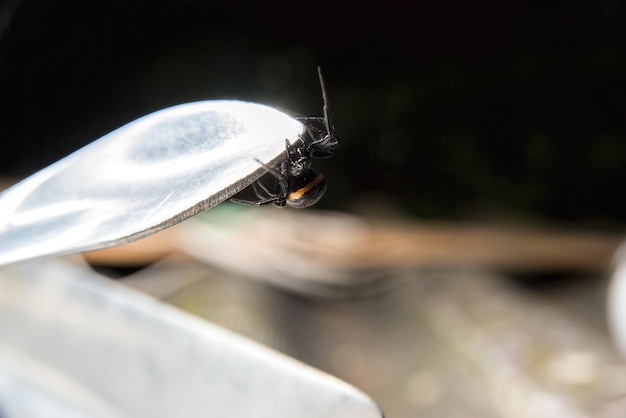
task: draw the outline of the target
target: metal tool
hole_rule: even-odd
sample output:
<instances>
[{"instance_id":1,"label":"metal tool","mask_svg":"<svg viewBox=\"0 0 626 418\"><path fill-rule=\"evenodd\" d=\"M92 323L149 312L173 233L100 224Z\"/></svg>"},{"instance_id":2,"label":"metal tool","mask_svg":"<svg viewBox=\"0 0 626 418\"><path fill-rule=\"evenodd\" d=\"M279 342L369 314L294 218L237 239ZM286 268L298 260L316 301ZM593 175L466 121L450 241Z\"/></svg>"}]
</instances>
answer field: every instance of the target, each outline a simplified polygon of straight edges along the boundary
<instances>
[{"instance_id":1,"label":"metal tool","mask_svg":"<svg viewBox=\"0 0 626 418\"><path fill-rule=\"evenodd\" d=\"M136 240L178 223L223 201L254 182L266 172L263 165L272 166L284 154L286 141L296 145L305 131L304 125L294 118L265 105L236 101L203 101L171 107L145 116L114 131L29 177L0 195L0 265L45 256L61 255L108 247Z\"/></svg>"},{"instance_id":2,"label":"metal tool","mask_svg":"<svg viewBox=\"0 0 626 418\"><path fill-rule=\"evenodd\" d=\"M374 402L359 390L329 375L119 284L62 259L53 259L19 264L5 268L0 273L0 412L2 418L25 417L90 417L109 418L132 417L198 417L347 418L381 418L382 414Z\"/></svg>"}]
</instances>

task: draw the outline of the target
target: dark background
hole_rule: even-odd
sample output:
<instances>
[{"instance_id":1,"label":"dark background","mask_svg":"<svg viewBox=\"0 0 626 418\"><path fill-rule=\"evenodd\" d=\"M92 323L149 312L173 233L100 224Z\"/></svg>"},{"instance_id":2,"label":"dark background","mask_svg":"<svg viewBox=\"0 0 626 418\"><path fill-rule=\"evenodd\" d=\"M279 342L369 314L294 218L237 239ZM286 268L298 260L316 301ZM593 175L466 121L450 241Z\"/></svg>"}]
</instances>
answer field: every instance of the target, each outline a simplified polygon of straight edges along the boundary
<instances>
[{"instance_id":1,"label":"dark background","mask_svg":"<svg viewBox=\"0 0 626 418\"><path fill-rule=\"evenodd\" d=\"M187 101L230 98L261 102L309 115L321 114L321 99L315 67L321 64L328 84L335 125L343 144L333 159L316 163L329 178L329 191L321 206L348 210L360 202L389 204L417 217L506 217L580 223L597 227L621 227L626 221L626 131L626 26L624 5L616 0L560 2L527 1L487 2L460 1L415 3L391 1L334 2L330 1L143 1L69 2L5 0L0 6L0 122L1 130L0 175L18 177L27 175L125 123L154 110Z\"/></svg>"}]
</instances>

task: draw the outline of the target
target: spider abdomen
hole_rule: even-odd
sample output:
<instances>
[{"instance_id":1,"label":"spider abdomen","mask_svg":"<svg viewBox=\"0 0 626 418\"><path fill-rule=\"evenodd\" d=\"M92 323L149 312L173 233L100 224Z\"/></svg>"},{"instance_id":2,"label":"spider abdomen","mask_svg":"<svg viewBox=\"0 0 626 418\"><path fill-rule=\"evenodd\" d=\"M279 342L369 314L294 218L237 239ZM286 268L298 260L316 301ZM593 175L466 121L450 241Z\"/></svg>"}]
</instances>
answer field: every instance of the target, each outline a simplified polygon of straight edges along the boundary
<instances>
[{"instance_id":1,"label":"spider abdomen","mask_svg":"<svg viewBox=\"0 0 626 418\"><path fill-rule=\"evenodd\" d=\"M286 202L287 206L294 208L306 208L318 202L326 190L326 178L320 173L313 169L307 169L302 175L296 176L292 176L288 178L288 192Z\"/></svg>"}]
</instances>

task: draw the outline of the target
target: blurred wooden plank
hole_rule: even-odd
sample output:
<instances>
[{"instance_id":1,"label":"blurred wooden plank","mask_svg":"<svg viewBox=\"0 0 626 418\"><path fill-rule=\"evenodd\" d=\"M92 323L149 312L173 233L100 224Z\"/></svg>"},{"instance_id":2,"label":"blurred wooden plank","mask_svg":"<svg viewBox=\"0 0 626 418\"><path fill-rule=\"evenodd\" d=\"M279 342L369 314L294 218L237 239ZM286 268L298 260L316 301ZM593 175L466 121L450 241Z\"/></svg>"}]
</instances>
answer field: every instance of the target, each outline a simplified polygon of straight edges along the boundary
<instances>
[{"instance_id":1,"label":"blurred wooden plank","mask_svg":"<svg viewBox=\"0 0 626 418\"><path fill-rule=\"evenodd\" d=\"M177 251L176 242L176 231L172 229L168 229L139 240L119 246L83 253L83 257L90 263L98 265L129 266L136 266L150 264L160 259Z\"/></svg>"},{"instance_id":2,"label":"blurred wooden plank","mask_svg":"<svg viewBox=\"0 0 626 418\"><path fill-rule=\"evenodd\" d=\"M361 262L366 263L398 264L461 265L503 269L522 270L602 271L609 266L612 255L622 239L622 234L587 232L588 231L528 228L500 225L456 223L408 224L397 225L380 223L372 226L371 237L358 255Z\"/></svg>"},{"instance_id":3,"label":"blurred wooden plank","mask_svg":"<svg viewBox=\"0 0 626 418\"><path fill-rule=\"evenodd\" d=\"M258 246L276 248L276 259L272 263L289 263L289 254L319 264L321 268L368 269L438 266L461 266L520 271L542 271L595 272L604 271L609 267L613 253L622 239L622 234L579 231L446 222L430 223L406 223L378 222L365 225L365 229L337 228L336 223L330 222L327 228L322 221L317 221L316 226L303 231L302 225L308 225L306 218L298 221L299 213L295 219L283 219L282 211L267 218L262 216L255 218L253 225L248 224L229 230L227 241L214 240L213 245L231 246L240 263L247 262L246 251L253 251ZM176 227L166 231L127 245L84 254L90 262L128 265L150 262L176 251L180 240L187 239ZM277 231L268 236L262 231Z\"/></svg>"}]
</instances>

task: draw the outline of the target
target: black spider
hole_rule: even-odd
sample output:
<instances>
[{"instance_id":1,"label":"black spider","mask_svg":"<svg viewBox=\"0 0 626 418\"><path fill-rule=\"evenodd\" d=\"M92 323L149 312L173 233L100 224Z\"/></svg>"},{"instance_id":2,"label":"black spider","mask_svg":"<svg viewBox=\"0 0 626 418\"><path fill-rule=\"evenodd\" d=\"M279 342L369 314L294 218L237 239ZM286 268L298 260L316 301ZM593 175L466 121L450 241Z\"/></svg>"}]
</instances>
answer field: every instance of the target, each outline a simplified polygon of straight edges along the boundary
<instances>
[{"instance_id":1,"label":"black spider","mask_svg":"<svg viewBox=\"0 0 626 418\"><path fill-rule=\"evenodd\" d=\"M326 180L323 175L311 167L311 158L330 158L339 144L340 140L334 129L329 115L327 89L319 66L318 72L323 98L323 117L302 117L296 118L306 124L308 136L301 138L301 144L292 147L287 139L285 155L276 168L268 166L257 160L263 167L277 179L277 184L273 191L262 179L252 184L259 201L251 201L234 198L230 201L251 206L261 206L272 204L279 207L306 208L318 202L326 190ZM323 130L310 122L322 123Z\"/></svg>"}]
</instances>

